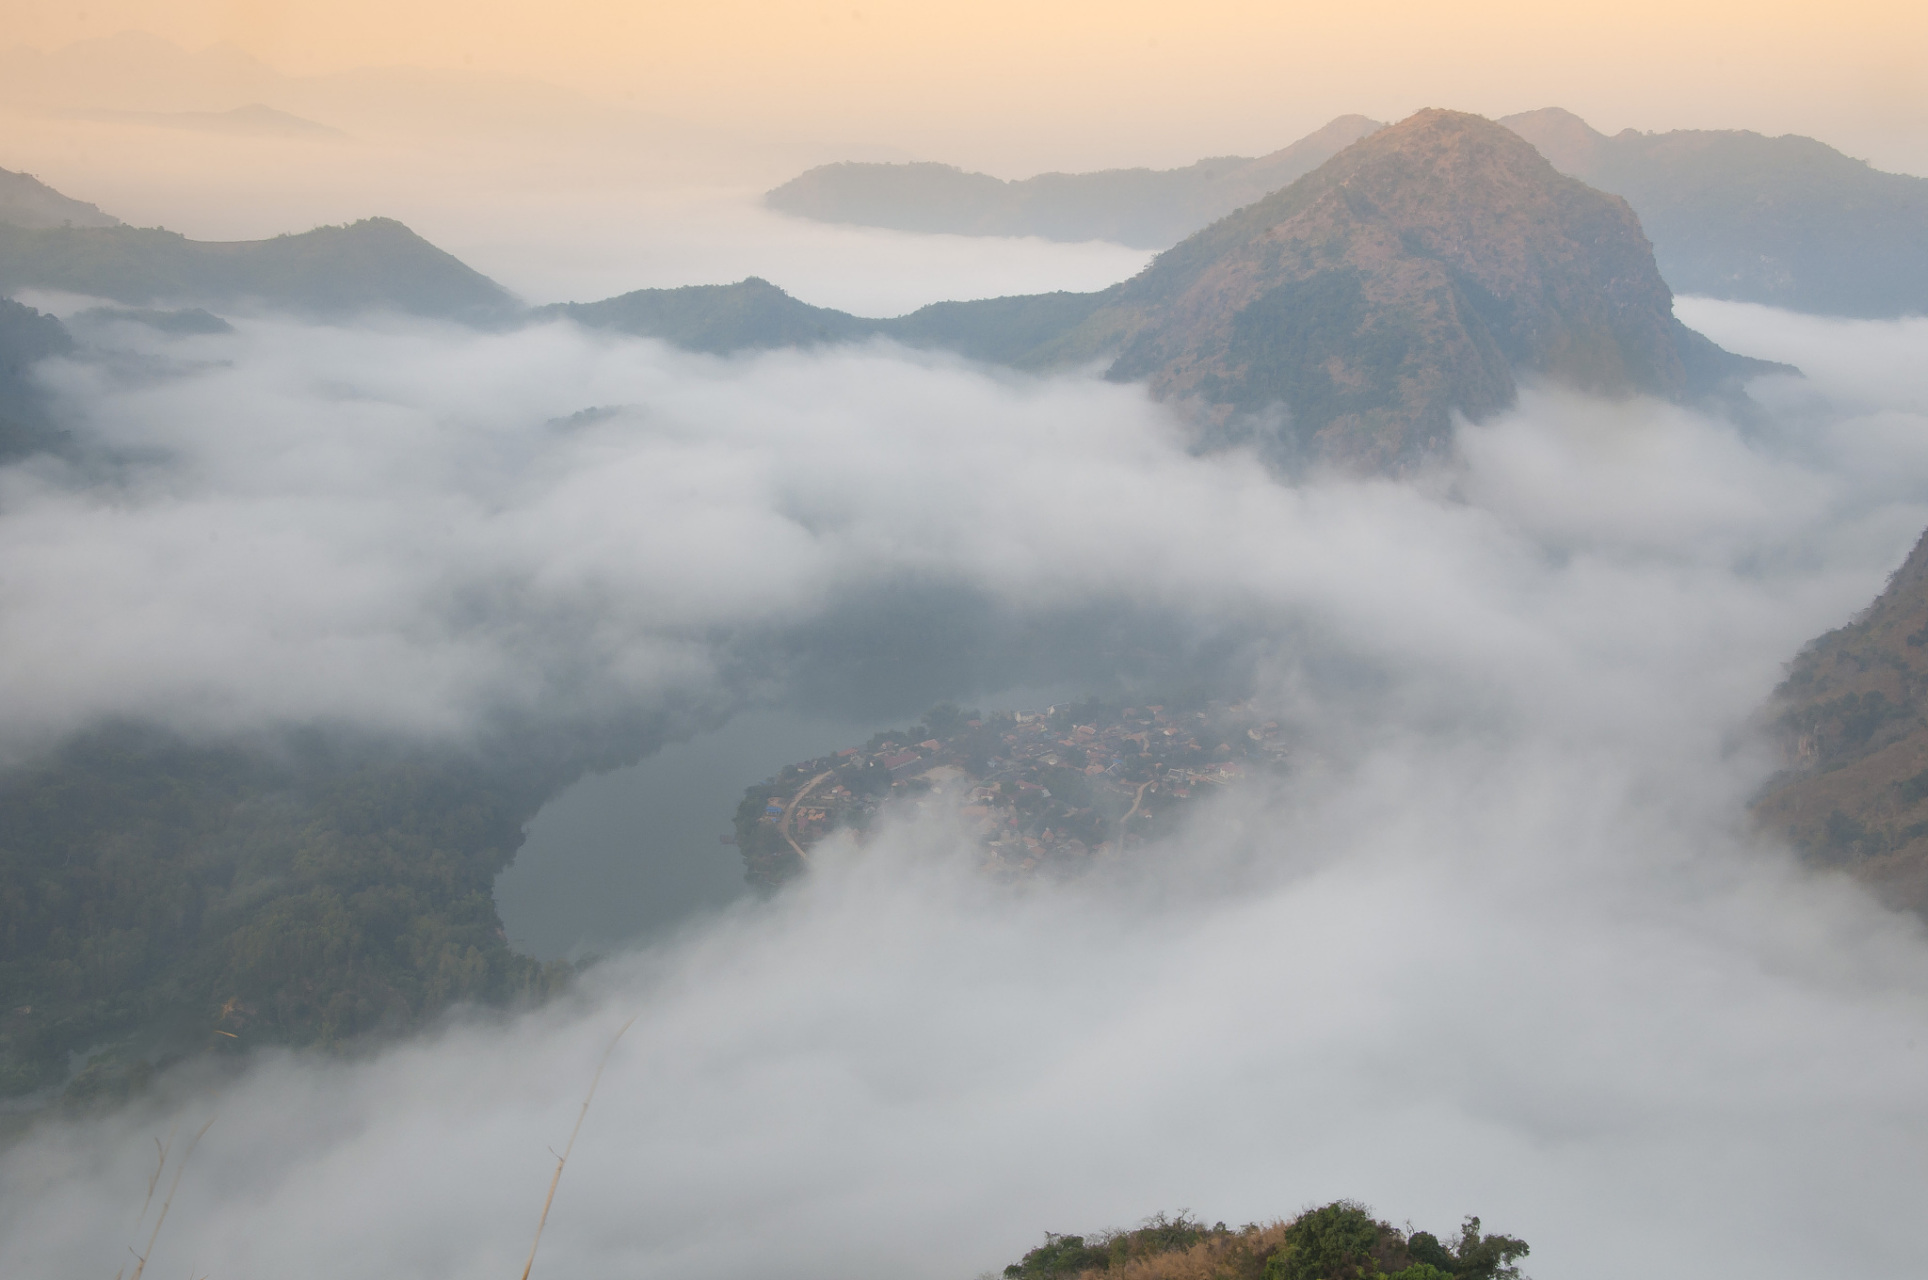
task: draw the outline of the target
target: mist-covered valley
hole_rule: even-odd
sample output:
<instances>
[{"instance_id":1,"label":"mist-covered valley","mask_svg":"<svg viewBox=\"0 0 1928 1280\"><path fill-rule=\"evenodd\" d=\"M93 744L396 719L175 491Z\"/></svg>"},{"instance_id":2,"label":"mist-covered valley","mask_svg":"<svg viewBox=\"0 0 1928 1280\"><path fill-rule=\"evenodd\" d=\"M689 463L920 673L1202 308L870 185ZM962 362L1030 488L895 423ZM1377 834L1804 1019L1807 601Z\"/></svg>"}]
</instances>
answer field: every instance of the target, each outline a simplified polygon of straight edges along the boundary
<instances>
[{"instance_id":1,"label":"mist-covered valley","mask_svg":"<svg viewBox=\"0 0 1928 1280\"><path fill-rule=\"evenodd\" d=\"M1090 135L1041 117L1018 144L983 121L854 116L875 138L828 133L811 100L753 130L650 113L571 83L397 66L290 74L240 52L123 35L0 56L0 1056L0 1271L8 1275L847 1275L1024 1280L1508 1280L1651 1275L1912 1273L1928 1111L1928 320L1921 317L1920 179L1879 171L1815 140L1717 128L1609 134L1558 108L1492 118L1362 96L1334 123L1325 100L1202 132ZM1082 169L1010 182L918 160ZM1374 1241L1315 1239L1335 1213Z\"/></svg>"},{"instance_id":2,"label":"mist-covered valley","mask_svg":"<svg viewBox=\"0 0 1928 1280\"><path fill-rule=\"evenodd\" d=\"M628 1018L544 1235L543 1266L564 1274L973 1273L1013 1259L1039 1235L1186 1206L1241 1221L1348 1194L1427 1223L1475 1211L1532 1241L1539 1275L1906 1268L1913 1256L1927 957L1919 926L1750 830L1744 805L1777 764L1758 713L1799 646L1865 606L1927 521L1922 322L1839 322L1690 298L1680 312L1723 344L1804 370L1751 383L1752 407L1727 415L1528 386L1516 410L1458 432L1454 454L1407 480L1277 476L1244 452L1197 453L1185 422L1129 384L1013 374L884 344L717 359L556 323L504 334L394 320L329 325L235 315L232 333L174 336L120 321L41 369L78 447L5 470L7 751L17 760L113 717L212 742L308 726L475 753L564 733L614 732L632 753L757 707L880 725L927 701L1027 686L1149 693L1191 680L1252 697L1291 727L1298 749L1285 782L1221 798L1181 834L1069 880L990 885L945 819L902 820L861 846L831 842L812 875L770 899L740 899L602 960L541 1009L457 1013L415 1040L338 1059L268 1049L241 1067L190 1060L118 1110L37 1125L0 1156L9 1272L78 1275L121 1265L159 1135L218 1117L184 1173L152 1264L211 1273L457 1275L516 1265L589 1073Z\"/></svg>"}]
</instances>

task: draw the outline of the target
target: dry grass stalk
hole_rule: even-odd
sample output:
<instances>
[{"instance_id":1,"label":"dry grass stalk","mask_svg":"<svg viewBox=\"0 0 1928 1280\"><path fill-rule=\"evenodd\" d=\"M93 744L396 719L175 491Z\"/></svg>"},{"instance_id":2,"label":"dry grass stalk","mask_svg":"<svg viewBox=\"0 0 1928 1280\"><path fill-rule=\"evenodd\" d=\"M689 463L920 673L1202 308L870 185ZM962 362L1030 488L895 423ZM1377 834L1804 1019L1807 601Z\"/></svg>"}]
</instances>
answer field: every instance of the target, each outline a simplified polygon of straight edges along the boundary
<instances>
[{"instance_id":1,"label":"dry grass stalk","mask_svg":"<svg viewBox=\"0 0 1928 1280\"><path fill-rule=\"evenodd\" d=\"M210 1117L195 1135L176 1167L175 1174L151 1232L145 1251L137 1255L137 1264L128 1280L139 1280L150 1257L187 1163L198 1143L214 1122L215 1117ZM144 1203L142 1214L144 1219L147 1204L166 1164L168 1148L174 1135L171 1130L168 1144L162 1145L157 1141L160 1151L160 1163L149 1185L148 1201Z\"/></svg>"},{"instance_id":2,"label":"dry grass stalk","mask_svg":"<svg viewBox=\"0 0 1928 1280\"><path fill-rule=\"evenodd\" d=\"M1276 1221L1230 1233L1209 1235L1191 1247L1129 1258L1103 1271L1087 1271L1080 1280L1214 1280L1251 1280L1262 1275L1266 1260L1284 1245L1287 1222Z\"/></svg>"},{"instance_id":3,"label":"dry grass stalk","mask_svg":"<svg viewBox=\"0 0 1928 1280\"><path fill-rule=\"evenodd\" d=\"M546 1221L566 1162L569 1157L605 1068L622 1036L635 1021L634 1017L625 1022L612 1039L595 1072L568 1141L558 1160L539 1219L534 1241L521 1280L528 1280Z\"/></svg>"},{"instance_id":4,"label":"dry grass stalk","mask_svg":"<svg viewBox=\"0 0 1928 1280\"><path fill-rule=\"evenodd\" d=\"M158 1137L154 1138L157 1149L157 1168L149 1180L142 1208L136 1224L137 1228L145 1219L146 1213L151 1204L152 1197L166 1165L168 1151L175 1136L176 1129L171 1127L166 1144Z\"/></svg>"}]
</instances>

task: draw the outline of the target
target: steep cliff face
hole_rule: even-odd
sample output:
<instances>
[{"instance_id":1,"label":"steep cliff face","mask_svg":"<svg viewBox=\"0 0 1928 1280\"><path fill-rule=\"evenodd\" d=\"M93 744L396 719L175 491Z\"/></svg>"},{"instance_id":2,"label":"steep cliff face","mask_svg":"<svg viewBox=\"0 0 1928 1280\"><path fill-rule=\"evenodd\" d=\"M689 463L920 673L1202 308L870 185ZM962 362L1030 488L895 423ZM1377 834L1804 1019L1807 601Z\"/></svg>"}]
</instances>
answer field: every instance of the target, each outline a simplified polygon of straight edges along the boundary
<instances>
[{"instance_id":1,"label":"steep cliff face","mask_svg":"<svg viewBox=\"0 0 1928 1280\"><path fill-rule=\"evenodd\" d=\"M1182 242L1121 289L1064 345L1066 354L1115 348L1114 380L1146 380L1160 398L1184 400L1215 421L1280 408L1290 417L1289 437L1313 460L1372 470L1397 470L1445 446L1455 412L1476 420L1513 403L1516 371L1614 397L1642 393L1680 399L1700 385L1746 368L1679 323L1638 221L1626 202L1564 176L1517 134L1480 117L1432 109L1366 138L1296 183Z\"/></svg>"},{"instance_id":2,"label":"steep cliff face","mask_svg":"<svg viewBox=\"0 0 1928 1280\"><path fill-rule=\"evenodd\" d=\"M1872 606L1856 621L1817 640L1798 657L1774 701L1774 725L1790 764L1756 803L1756 818L1819 862L1841 867L1872 885L1888 902L1928 915L1928 534L1924 536Z\"/></svg>"}]
</instances>

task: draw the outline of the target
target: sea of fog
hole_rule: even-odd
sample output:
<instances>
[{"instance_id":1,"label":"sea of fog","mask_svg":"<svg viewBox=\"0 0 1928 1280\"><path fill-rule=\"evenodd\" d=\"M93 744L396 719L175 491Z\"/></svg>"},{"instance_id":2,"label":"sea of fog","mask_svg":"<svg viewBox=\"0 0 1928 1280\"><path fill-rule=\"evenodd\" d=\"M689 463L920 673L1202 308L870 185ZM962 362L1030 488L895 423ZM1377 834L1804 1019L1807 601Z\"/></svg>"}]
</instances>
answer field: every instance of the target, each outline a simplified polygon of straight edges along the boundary
<instances>
[{"instance_id":1,"label":"sea of fog","mask_svg":"<svg viewBox=\"0 0 1928 1280\"><path fill-rule=\"evenodd\" d=\"M355 1061L263 1053L238 1077L179 1072L126 1112L44 1124L0 1155L0 1274L106 1276L125 1265L159 1138L213 1121L176 1192L150 1274L449 1277L518 1271L591 1073L625 1024L550 1213L536 1275L970 1277L1013 1260L1047 1231L1090 1230L1181 1207L1236 1224L1346 1195L1438 1231L1469 1213L1530 1241L1539 1278L1911 1273L1928 1159L1928 948L1922 929L1748 831L1743 805L1775 765L1756 714L1799 645L1862 609L1928 523L1928 320L1854 324L1686 299L1682 315L1731 348L1798 364L1808 376L1757 380L1752 410L1709 412L1527 388L1514 412L1460 431L1455 456L1413 480L1277 479L1246 455L1195 456L1183 425L1137 390L1080 374L1030 378L882 345L713 359L556 324L496 335L390 320L341 327L241 315L233 335L165 338L130 324L98 339L106 355L44 368L96 466L39 460L0 469L2 750L17 757L106 716L140 716L197 736L321 722L459 747L506 721L595 724L611 708L669 709L721 728L557 799L502 887L510 926L539 951L603 950L571 996L516 1018L460 1013L429 1034ZM1226 795L1177 836L1066 883L989 884L940 816L895 824L863 848L828 841L812 874L770 899L731 896L717 808L779 763L908 717L869 685L921 695L1176 677L1237 672L1302 746L1288 780Z\"/></svg>"}]
</instances>

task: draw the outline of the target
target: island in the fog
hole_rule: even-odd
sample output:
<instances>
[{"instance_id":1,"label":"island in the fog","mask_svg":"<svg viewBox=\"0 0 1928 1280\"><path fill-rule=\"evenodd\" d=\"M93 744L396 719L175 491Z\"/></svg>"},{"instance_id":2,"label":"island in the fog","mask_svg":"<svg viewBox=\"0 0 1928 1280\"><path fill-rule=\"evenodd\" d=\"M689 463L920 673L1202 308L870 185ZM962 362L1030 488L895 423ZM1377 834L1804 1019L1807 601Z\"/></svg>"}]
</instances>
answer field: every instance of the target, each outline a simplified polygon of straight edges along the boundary
<instances>
[{"instance_id":1,"label":"island in the fog","mask_svg":"<svg viewBox=\"0 0 1928 1280\"><path fill-rule=\"evenodd\" d=\"M1282 775L1292 752L1282 724L1255 707L1198 699L1156 699L1133 706L1093 698L1038 710L983 713L940 703L908 730L881 730L866 743L786 766L766 781L748 788L736 815L734 837L751 883L771 888L806 868L813 847L835 832L861 838L887 815L943 812L980 851L981 868L996 877L1074 873L1127 847L1172 834L1197 802L1253 778Z\"/></svg>"}]
</instances>

